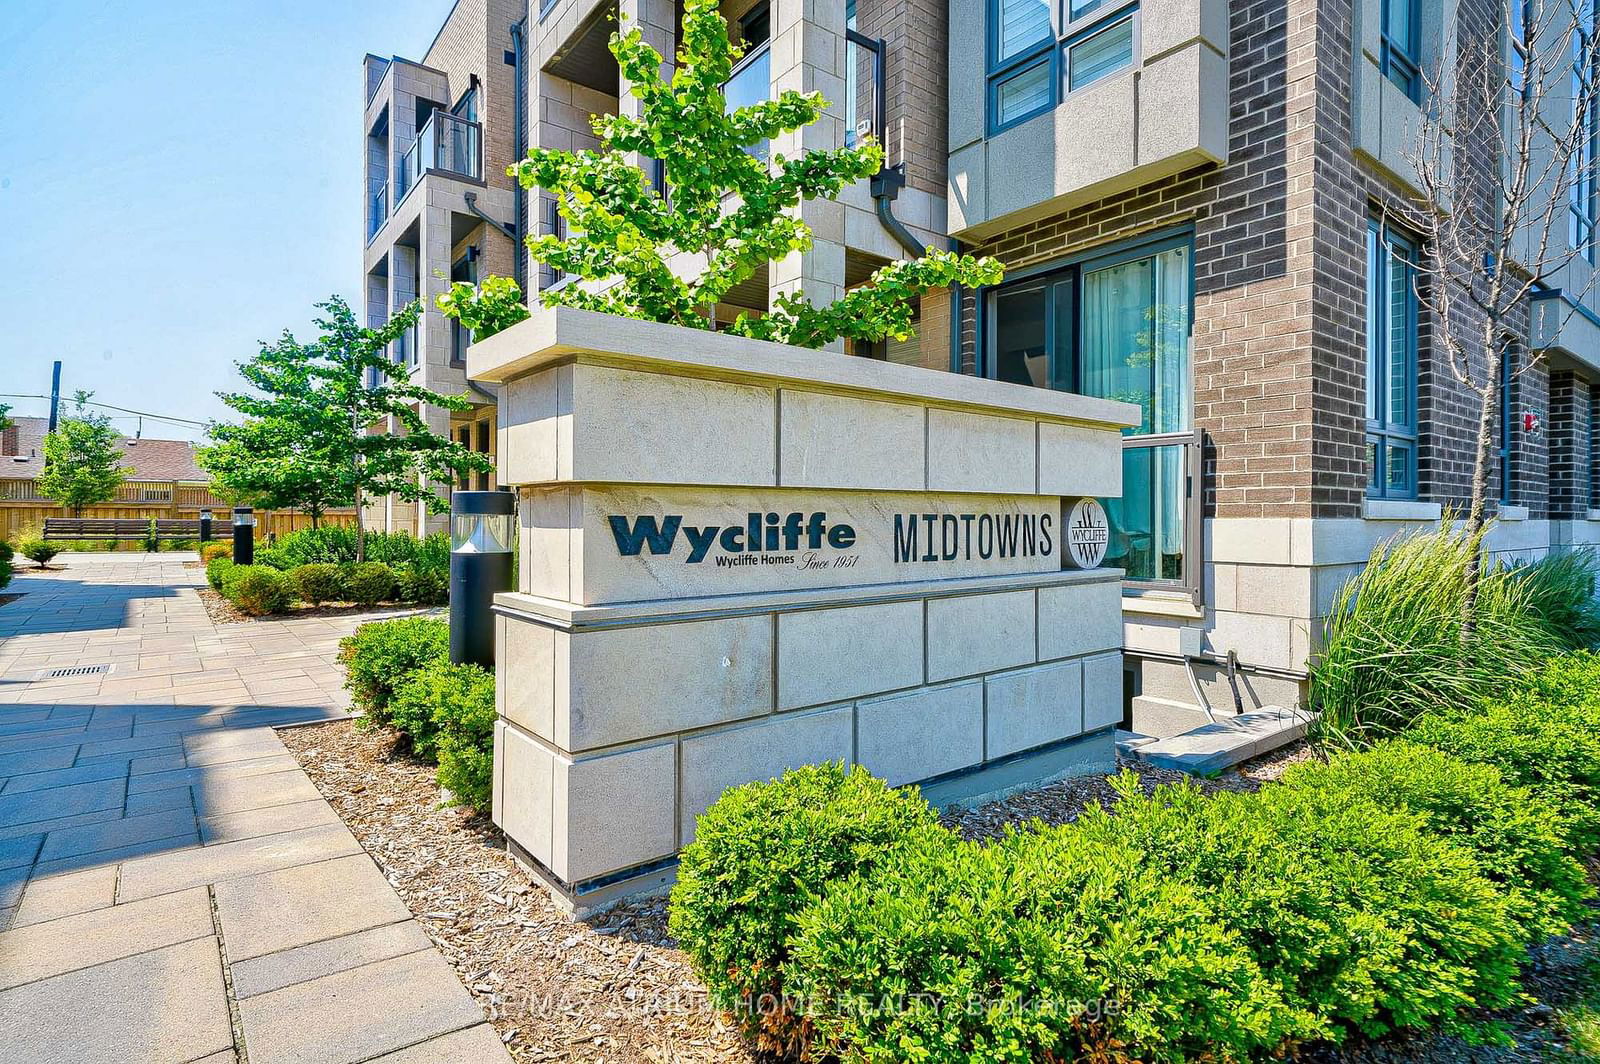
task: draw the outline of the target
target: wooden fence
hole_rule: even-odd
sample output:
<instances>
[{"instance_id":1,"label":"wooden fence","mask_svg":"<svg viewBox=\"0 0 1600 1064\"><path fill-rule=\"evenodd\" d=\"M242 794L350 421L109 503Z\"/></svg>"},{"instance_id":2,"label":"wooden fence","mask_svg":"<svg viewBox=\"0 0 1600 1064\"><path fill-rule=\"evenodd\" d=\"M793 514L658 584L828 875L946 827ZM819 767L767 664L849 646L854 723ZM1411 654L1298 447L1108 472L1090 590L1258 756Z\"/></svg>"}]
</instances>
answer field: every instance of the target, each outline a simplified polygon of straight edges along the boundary
<instances>
[{"instance_id":1,"label":"wooden fence","mask_svg":"<svg viewBox=\"0 0 1600 1064\"><path fill-rule=\"evenodd\" d=\"M165 519L197 519L200 508L211 508L218 519L226 519L232 505L216 497L205 484L164 481L128 480L119 486L117 499L83 508L82 518ZM19 478L0 479L0 538L12 540L25 530L42 530L45 519L75 516L39 493L36 480ZM288 534L292 531L311 527L310 516L298 510L256 511L258 541ZM323 513L320 524L345 525L354 524L354 510L349 508Z\"/></svg>"}]
</instances>

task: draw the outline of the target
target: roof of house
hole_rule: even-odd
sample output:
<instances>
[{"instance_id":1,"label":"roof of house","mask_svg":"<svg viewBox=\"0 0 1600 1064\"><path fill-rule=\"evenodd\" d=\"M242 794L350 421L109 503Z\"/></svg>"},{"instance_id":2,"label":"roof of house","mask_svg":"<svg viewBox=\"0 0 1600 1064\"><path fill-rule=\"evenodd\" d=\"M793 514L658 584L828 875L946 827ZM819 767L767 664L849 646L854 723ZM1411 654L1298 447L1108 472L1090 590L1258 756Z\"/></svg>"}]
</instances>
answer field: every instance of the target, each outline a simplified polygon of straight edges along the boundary
<instances>
[{"instance_id":1,"label":"roof of house","mask_svg":"<svg viewBox=\"0 0 1600 1064\"><path fill-rule=\"evenodd\" d=\"M206 482L210 478L198 465L195 458L195 445L187 441L120 437L123 452L120 463L132 478L144 480ZM39 476L43 466L42 445L48 422L44 417L12 417L14 427L0 434L0 478L30 478Z\"/></svg>"}]
</instances>

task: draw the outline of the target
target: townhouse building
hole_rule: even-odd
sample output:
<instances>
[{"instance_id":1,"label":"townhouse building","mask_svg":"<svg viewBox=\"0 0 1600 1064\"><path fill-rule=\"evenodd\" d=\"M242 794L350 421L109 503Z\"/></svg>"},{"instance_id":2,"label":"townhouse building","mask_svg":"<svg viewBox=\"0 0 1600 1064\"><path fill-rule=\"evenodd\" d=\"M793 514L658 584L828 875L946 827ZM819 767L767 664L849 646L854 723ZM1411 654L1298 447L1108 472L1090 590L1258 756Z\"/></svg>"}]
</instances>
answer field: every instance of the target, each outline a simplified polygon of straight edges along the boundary
<instances>
[{"instance_id":1,"label":"townhouse building","mask_svg":"<svg viewBox=\"0 0 1600 1064\"><path fill-rule=\"evenodd\" d=\"M1124 497L1111 501L1111 563L1126 570L1123 601L1129 722L1140 732L1170 735L1217 715L1303 699L1307 664L1336 591L1382 539L1432 522L1469 496L1477 397L1455 378L1417 288L1419 235L1396 225L1394 208L1419 190L1408 155L1426 105L1422 71L1448 68L1467 43L1491 38L1513 59L1546 45L1492 0L724 0L723 13L747 51L727 85L733 105L789 88L820 91L832 102L824 120L768 148L786 153L874 136L887 147L888 168L831 202L802 205L817 243L740 286L717 316L763 310L776 295L800 290L820 301L863 281L878 265L930 245L998 256L1008 271L998 286L924 294L912 340L860 348L851 354L1130 401L1143 407L1144 422L1124 437ZM432 284L394 238L416 224L443 256L479 241L480 272L514 272L530 293L566 282L507 249L503 236L561 231L551 198L501 185L501 146L595 147L587 117L634 106L605 42L620 17L670 57L678 18L673 0L546 0L523 13L478 0L486 41L516 41L519 81L482 73L505 97L481 102L485 162L476 176L431 169L427 211L400 200L368 252L373 315L395 304L398 283ZM1527 310L1528 332L1503 383L1490 546L1510 560L1600 541L1600 301L1586 277L1594 269L1595 181L1571 192L1571 282L1541 291ZM466 91L451 51L437 42L421 65L369 60L369 125L387 107L390 161L426 122L419 99L454 113L450 91ZM420 348L450 373L448 324L439 319ZM1476 144L1457 146L1462 167L1499 166ZM461 0L441 33L442 43L470 4Z\"/></svg>"}]
</instances>

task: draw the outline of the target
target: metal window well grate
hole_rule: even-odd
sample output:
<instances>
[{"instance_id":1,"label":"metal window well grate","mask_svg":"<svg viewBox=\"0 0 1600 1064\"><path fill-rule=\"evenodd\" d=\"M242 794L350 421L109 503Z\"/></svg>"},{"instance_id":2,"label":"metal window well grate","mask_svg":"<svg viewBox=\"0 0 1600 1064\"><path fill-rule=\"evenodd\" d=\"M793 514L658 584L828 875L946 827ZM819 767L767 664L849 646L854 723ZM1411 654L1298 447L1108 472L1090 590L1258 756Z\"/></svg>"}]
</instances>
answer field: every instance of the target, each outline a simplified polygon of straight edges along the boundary
<instances>
[{"instance_id":1,"label":"metal window well grate","mask_svg":"<svg viewBox=\"0 0 1600 1064\"><path fill-rule=\"evenodd\" d=\"M86 677L107 675L113 671L115 665L103 664L79 665L42 669L34 677L34 681L64 678Z\"/></svg>"}]
</instances>

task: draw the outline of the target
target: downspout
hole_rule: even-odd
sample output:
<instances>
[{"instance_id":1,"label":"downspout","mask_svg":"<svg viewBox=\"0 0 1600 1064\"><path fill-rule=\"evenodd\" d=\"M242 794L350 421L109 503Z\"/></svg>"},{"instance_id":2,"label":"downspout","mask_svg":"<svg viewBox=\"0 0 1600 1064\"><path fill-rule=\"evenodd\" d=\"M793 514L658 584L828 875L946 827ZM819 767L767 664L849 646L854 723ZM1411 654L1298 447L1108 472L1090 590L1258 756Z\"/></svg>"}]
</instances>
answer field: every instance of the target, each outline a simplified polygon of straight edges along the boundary
<instances>
[{"instance_id":1,"label":"downspout","mask_svg":"<svg viewBox=\"0 0 1600 1064\"><path fill-rule=\"evenodd\" d=\"M477 192L467 191L462 195L466 206L473 214L511 237L515 238L517 228L515 224L501 222L479 208L477 204Z\"/></svg>"},{"instance_id":2,"label":"downspout","mask_svg":"<svg viewBox=\"0 0 1600 1064\"><path fill-rule=\"evenodd\" d=\"M877 217L884 227L906 251L911 258L920 258L926 250L892 212L892 203L906 183L905 163L902 159L895 167L886 165L870 179L869 191L875 201ZM854 44L866 49L872 54L872 72L874 92L874 127L881 141L886 134L886 81L885 64L886 44L883 38L870 38L854 30L847 30L847 45Z\"/></svg>"},{"instance_id":3,"label":"downspout","mask_svg":"<svg viewBox=\"0 0 1600 1064\"><path fill-rule=\"evenodd\" d=\"M524 77L525 55L525 19L511 26L513 44L515 89L514 94L514 158L519 162L527 156L527 85ZM519 179L514 184L514 220L512 234L515 244L513 250L514 278L521 291L527 294L526 275L525 228L526 194Z\"/></svg>"},{"instance_id":4,"label":"downspout","mask_svg":"<svg viewBox=\"0 0 1600 1064\"><path fill-rule=\"evenodd\" d=\"M954 282L950 287L950 372L957 373L962 372L961 343L961 334L963 315L964 286ZM948 237L948 249L957 254L961 253L961 242L953 237Z\"/></svg>"}]
</instances>

